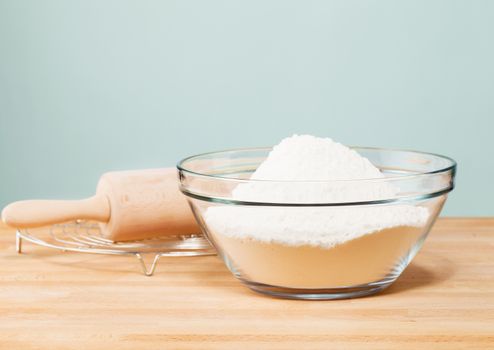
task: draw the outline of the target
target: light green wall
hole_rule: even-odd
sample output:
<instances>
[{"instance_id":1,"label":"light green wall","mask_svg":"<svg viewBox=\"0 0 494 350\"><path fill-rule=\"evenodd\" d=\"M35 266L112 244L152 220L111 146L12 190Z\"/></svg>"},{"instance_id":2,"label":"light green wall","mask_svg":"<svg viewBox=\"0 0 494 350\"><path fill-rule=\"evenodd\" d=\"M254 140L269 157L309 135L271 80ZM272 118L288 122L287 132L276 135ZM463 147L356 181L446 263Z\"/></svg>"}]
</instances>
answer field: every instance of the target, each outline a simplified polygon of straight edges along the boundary
<instances>
[{"instance_id":1,"label":"light green wall","mask_svg":"<svg viewBox=\"0 0 494 350\"><path fill-rule=\"evenodd\" d=\"M446 208L446 215L493 215L494 147L494 1L412 0L369 1L363 0L314 1L260 0L134 1L0 0L0 207L12 200L27 198L75 198L92 194L100 173L108 170L173 165L180 158L194 153L233 147L270 145L293 133L309 133L330 137L348 144L409 148L447 154L459 162L458 185Z\"/></svg>"}]
</instances>

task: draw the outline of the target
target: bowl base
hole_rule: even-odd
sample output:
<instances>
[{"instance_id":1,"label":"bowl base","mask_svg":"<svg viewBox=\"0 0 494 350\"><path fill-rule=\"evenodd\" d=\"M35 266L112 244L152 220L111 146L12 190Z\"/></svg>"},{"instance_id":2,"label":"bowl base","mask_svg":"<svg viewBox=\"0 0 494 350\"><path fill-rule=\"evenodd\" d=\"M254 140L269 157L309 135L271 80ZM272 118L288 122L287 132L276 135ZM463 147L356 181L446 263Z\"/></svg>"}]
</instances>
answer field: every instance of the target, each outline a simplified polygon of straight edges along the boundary
<instances>
[{"instance_id":1,"label":"bowl base","mask_svg":"<svg viewBox=\"0 0 494 350\"><path fill-rule=\"evenodd\" d=\"M310 288L306 289L302 288L291 288L275 286L247 281L241 279L242 283L254 291L266 295L279 298L305 300L334 300L355 298L367 296L380 292L392 284L397 278L387 278L382 280L366 284L354 286L334 288L326 288L316 289Z\"/></svg>"}]
</instances>

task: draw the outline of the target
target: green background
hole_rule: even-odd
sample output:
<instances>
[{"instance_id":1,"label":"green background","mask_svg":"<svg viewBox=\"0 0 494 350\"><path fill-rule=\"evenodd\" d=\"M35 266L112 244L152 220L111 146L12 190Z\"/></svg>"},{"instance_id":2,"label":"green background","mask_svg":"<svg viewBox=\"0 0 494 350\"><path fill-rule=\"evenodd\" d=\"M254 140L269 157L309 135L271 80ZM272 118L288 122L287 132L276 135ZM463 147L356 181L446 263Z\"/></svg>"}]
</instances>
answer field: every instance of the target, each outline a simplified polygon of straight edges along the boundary
<instances>
[{"instance_id":1,"label":"green background","mask_svg":"<svg viewBox=\"0 0 494 350\"><path fill-rule=\"evenodd\" d=\"M100 173L110 170L155 167L173 165L182 157L199 152L236 147L270 145L294 133L308 133L329 137L347 144L407 148L442 153L456 159L459 164L457 187L451 196L445 211L447 215L493 215L494 143L492 134L494 116L494 1L364 1L343 0L333 1L215 1L52 1L0 0L0 206L14 200L29 198L74 198L92 195Z\"/></svg>"}]
</instances>

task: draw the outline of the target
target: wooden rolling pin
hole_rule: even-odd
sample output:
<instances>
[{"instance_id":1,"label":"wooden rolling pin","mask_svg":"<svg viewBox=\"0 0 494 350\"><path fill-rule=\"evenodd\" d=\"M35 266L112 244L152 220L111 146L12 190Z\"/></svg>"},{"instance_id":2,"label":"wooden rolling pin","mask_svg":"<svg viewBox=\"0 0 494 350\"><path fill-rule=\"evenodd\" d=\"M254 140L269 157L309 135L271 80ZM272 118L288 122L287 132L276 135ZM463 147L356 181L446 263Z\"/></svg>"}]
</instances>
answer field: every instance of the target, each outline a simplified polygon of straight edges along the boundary
<instances>
[{"instance_id":1,"label":"wooden rolling pin","mask_svg":"<svg viewBox=\"0 0 494 350\"><path fill-rule=\"evenodd\" d=\"M188 234L199 233L200 231L185 197L179 190L176 169L172 168L114 172L106 173L100 178L95 196L81 200L30 200L15 202L5 207L2 213L2 219L7 225L17 228L24 228L37 227L81 219L101 222L102 233L107 238L114 241L128 241L166 235Z\"/></svg>"}]
</instances>

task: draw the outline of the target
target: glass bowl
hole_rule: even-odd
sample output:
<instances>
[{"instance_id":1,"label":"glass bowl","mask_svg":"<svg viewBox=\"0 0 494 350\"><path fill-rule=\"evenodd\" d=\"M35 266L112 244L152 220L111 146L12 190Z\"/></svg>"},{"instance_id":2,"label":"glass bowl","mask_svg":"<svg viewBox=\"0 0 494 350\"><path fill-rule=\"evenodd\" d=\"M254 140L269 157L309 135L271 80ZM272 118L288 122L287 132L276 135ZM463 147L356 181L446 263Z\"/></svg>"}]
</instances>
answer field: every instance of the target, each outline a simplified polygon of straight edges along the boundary
<instances>
[{"instance_id":1,"label":"glass bowl","mask_svg":"<svg viewBox=\"0 0 494 350\"><path fill-rule=\"evenodd\" d=\"M380 169L385 178L377 179L326 181L283 181L249 180L250 176L269 154L271 148L256 148L232 150L201 154L183 159L178 165L181 191L186 195L196 219L203 231L233 275L252 290L273 296L300 299L337 299L365 296L381 291L396 280L420 249L443 206L449 192L453 189L456 164L454 160L440 155L415 151L354 147L352 148Z\"/></svg>"}]
</instances>

